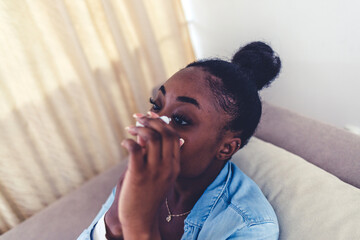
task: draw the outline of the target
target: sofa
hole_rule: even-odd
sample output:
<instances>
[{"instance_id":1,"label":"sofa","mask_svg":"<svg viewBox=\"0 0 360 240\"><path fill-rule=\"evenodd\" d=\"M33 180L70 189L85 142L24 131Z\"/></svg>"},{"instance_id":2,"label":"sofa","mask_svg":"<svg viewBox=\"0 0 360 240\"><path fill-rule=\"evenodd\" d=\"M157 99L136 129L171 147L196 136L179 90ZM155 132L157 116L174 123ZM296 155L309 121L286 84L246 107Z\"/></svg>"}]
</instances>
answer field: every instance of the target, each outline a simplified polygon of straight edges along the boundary
<instances>
[{"instance_id":1,"label":"sofa","mask_svg":"<svg viewBox=\"0 0 360 240\"><path fill-rule=\"evenodd\" d=\"M280 225L280 239L360 239L360 136L351 133L297 114L288 110L263 102L263 112L261 121L254 137L244 148L234 155L232 160L249 176L258 184L276 211ZM31 240L49 239L53 240L62 239L75 239L88 226L115 185L126 164L125 160L92 179L74 191L4 234L0 238L4 240L24 239Z\"/></svg>"}]
</instances>

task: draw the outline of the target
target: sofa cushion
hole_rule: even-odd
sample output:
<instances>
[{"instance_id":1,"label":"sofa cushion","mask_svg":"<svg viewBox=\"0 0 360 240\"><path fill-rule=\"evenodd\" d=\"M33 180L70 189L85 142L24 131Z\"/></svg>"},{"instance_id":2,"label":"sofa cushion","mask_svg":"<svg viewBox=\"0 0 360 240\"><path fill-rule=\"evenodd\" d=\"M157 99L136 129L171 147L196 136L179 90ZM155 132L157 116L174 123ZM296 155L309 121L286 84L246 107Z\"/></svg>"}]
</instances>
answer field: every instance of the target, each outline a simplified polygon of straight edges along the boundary
<instances>
[{"instance_id":1,"label":"sofa cushion","mask_svg":"<svg viewBox=\"0 0 360 240\"><path fill-rule=\"evenodd\" d=\"M280 239L360 239L360 190L351 185L344 182L334 176L299 157L285 150L256 138L252 138L248 144L241 150L233 156L233 161L250 177L258 184L274 208L279 220L280 228Z\"/></svg>"},{"instance_id":2,"label":"sofa cushion","mask_svg":"<svg viewBox=\"0 0 360 240\"><path fill-rule=\"evenodd\" d=\"M299 156L321 168L335 175L344 181L360 188L360 137L354 134L303 116L285 109L271 105L265 102L263 104L263 112L259 126L256 132L256 137L285 149Z\"/></svg>"}]
</instances>

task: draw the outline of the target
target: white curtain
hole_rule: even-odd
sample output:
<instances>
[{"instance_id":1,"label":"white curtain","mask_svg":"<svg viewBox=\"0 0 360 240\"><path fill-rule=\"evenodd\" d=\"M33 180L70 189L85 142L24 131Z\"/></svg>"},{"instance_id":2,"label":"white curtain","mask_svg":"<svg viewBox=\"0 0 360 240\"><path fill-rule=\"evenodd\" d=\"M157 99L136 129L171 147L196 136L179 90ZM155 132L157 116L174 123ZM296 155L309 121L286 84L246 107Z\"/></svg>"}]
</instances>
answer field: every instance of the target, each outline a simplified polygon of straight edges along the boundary
<instances>
[{"instance_id":1,"label":"white curtain","mask_svg":"<svg viewBox=\"0 0 360 240\"><path fill-rule=\"evenodd\" d=\"M0 234L19 223L91 178L122 160L125 154L119 144L125 136L124 127L133 123L132 112L146 112L149 106L147 103L152 87L164 81L175 72L193 60L194 58L180 2L176 0L32 0L7 0L0 2Z\"/></svg>"}]
</instances>

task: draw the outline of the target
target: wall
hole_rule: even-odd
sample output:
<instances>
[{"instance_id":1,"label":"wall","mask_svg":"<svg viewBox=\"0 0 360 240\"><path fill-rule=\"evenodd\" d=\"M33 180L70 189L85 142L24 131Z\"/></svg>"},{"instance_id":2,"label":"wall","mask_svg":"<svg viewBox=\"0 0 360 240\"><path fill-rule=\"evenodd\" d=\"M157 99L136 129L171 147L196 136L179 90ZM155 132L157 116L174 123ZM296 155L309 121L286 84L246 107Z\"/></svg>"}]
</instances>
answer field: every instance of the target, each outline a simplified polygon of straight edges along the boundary
<instances>
[{"instance_id":1,"label":"wall","mask_svg":"<svg viewBox=\"0 0 360 240\"><path fill-rule=\"evenodd\" d=\"M229 59L240 46L250 41L261 40L269 43L279 54L283 63L283 68L280 76L271 87L262 92L263 99L276 105L290 109L299 113L342 128L346 126L360 126L360 99L358 93L360 89L360 26L360 16L359 12L360 2L353 0L340 1L336 0L321 1L307 0L298 1L290 0L188 0L182 0L186 15L194 48L197 58L214 57L223 57Z\"/></svg>"}]
</instances>

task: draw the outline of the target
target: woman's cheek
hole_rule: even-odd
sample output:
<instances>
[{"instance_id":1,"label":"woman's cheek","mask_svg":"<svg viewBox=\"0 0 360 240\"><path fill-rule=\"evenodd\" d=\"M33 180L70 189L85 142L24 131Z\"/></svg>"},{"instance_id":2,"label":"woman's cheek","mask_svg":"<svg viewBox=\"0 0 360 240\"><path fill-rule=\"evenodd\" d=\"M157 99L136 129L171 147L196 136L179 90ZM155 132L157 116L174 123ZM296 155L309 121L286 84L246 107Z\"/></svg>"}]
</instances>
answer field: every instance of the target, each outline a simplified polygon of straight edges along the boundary
<instances>
[{"instance_id":1,"label":"woman's cheek","mask_svg":"<svg viewBox=\"0 0 360 240\"><path fill-rule=\"evenodd\" d=\"M185 142L181 150L180 157L180 176L185 177L194 177L200 175L207 167L212 159L210 155L208 155L209 151L210 150L203 147L204 146L201 147L195 144L194 144L190 141L185 140Z\"/></svg>"}]
</instances>

